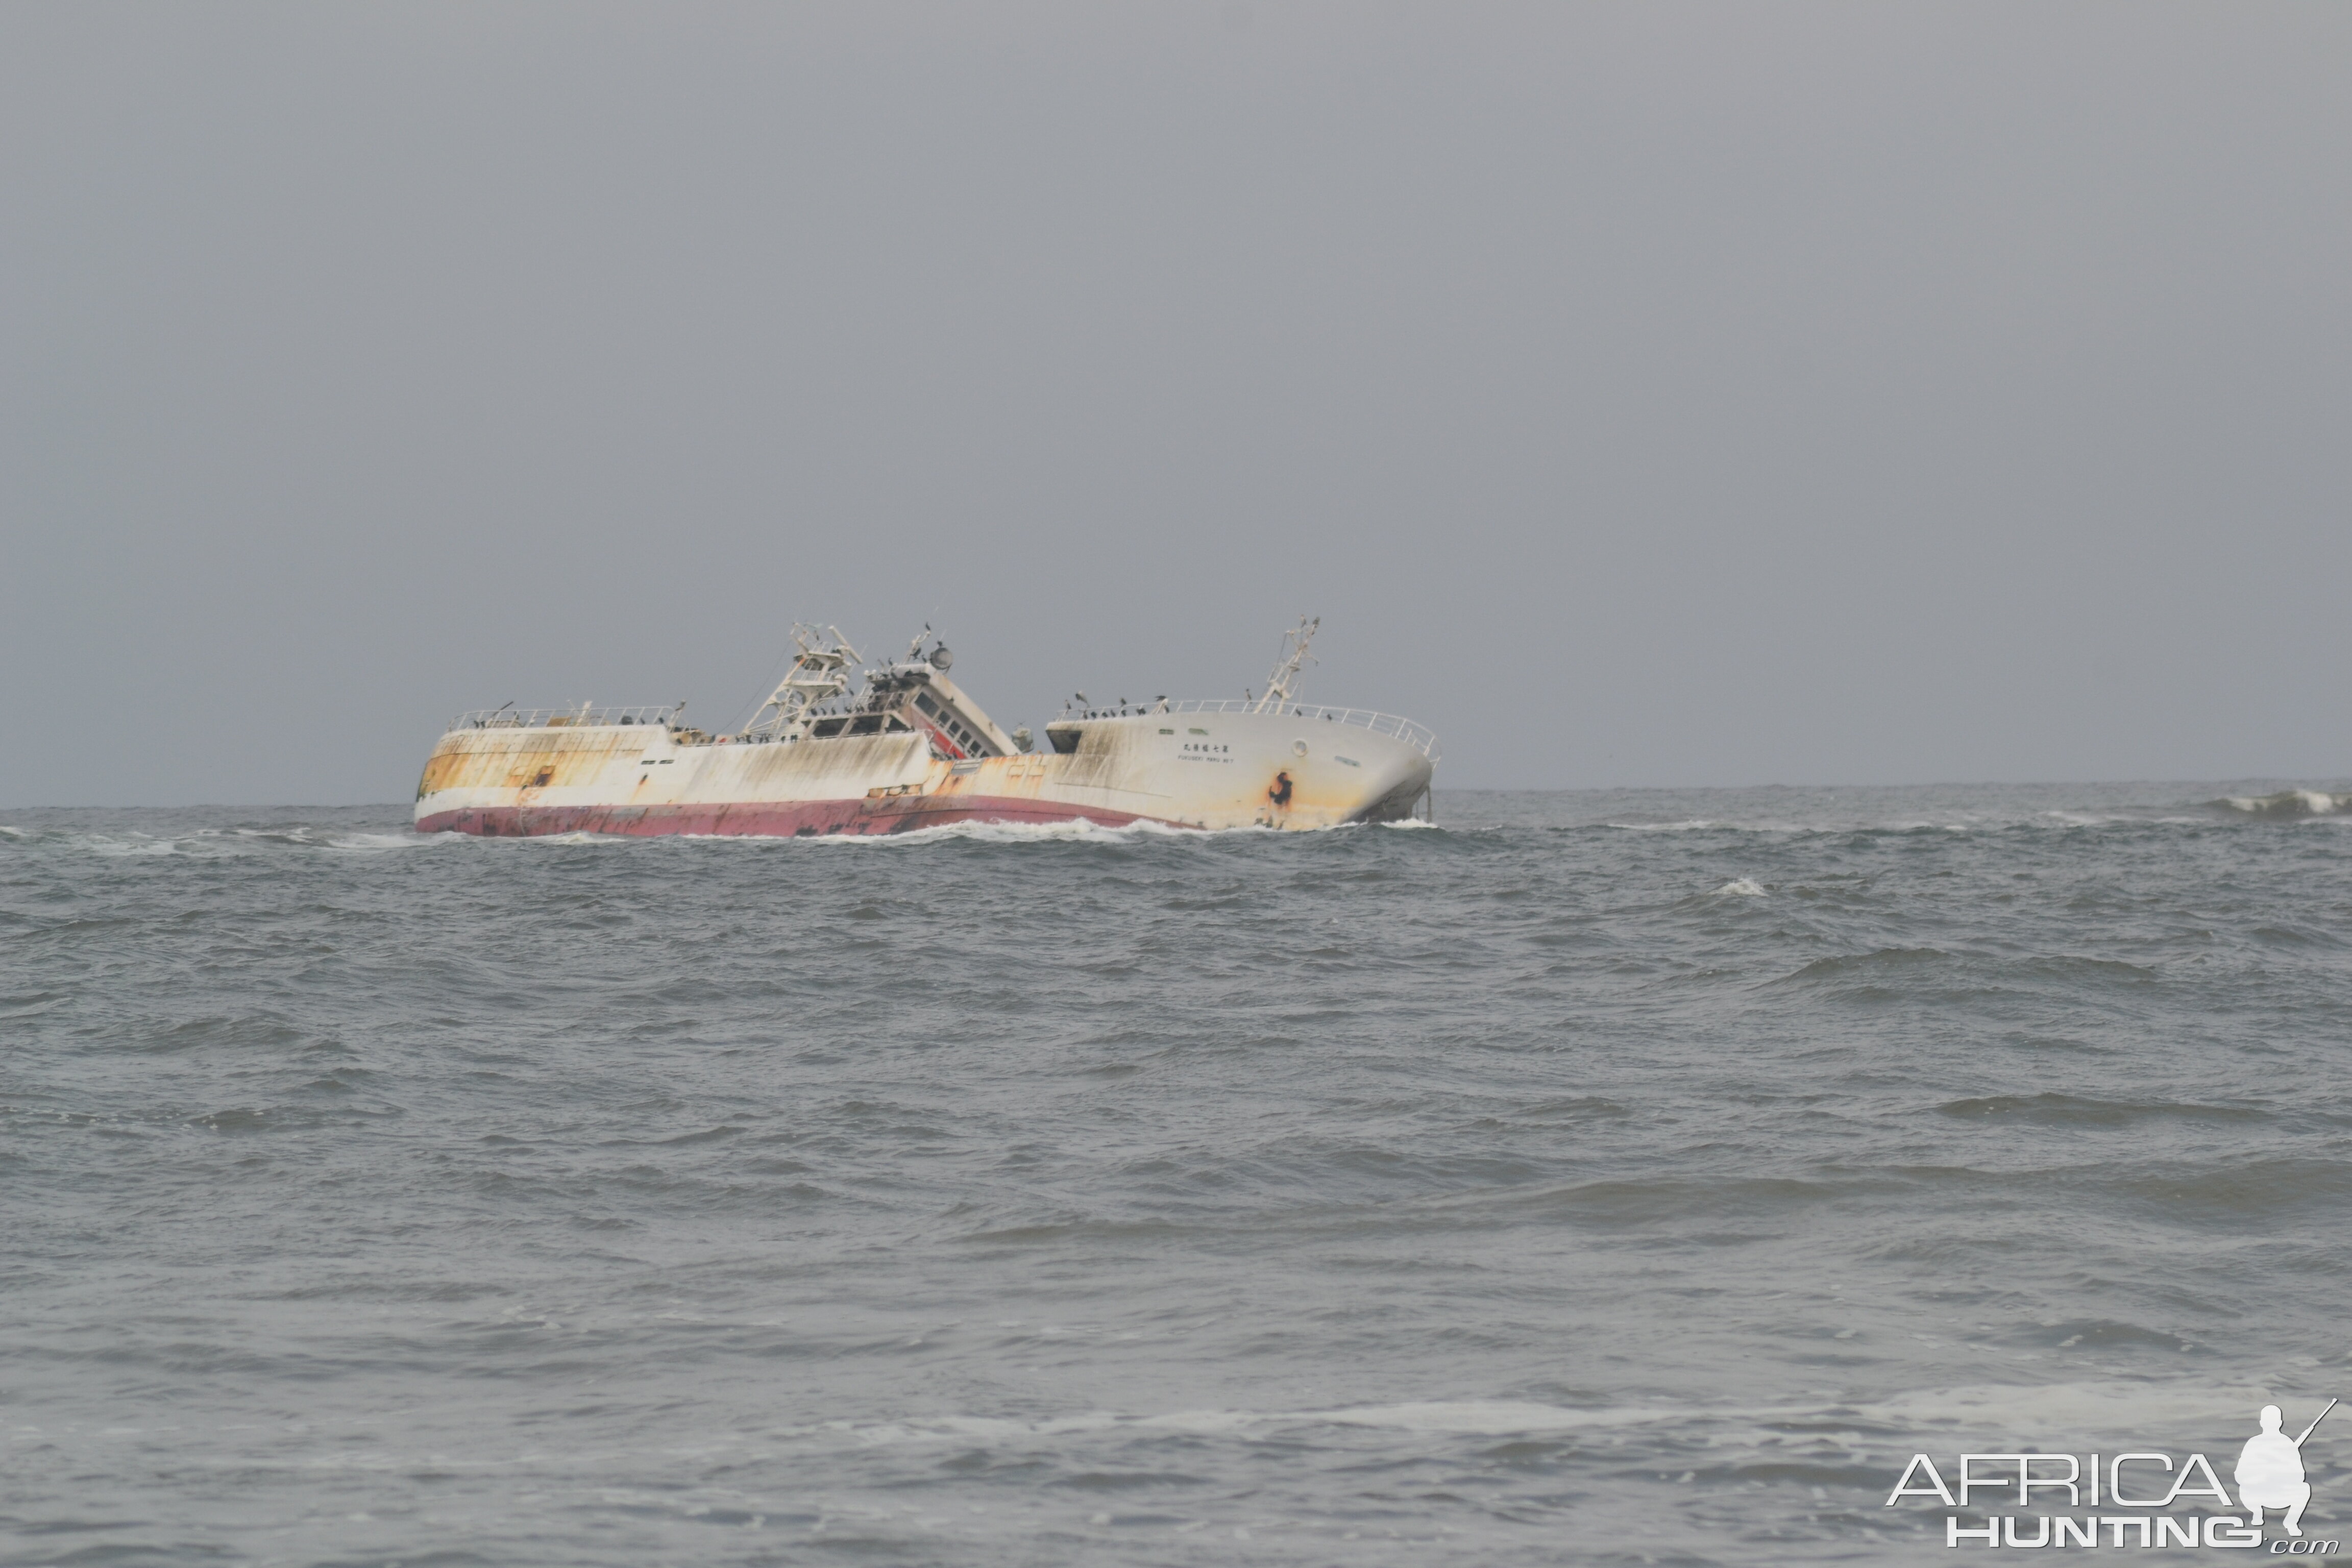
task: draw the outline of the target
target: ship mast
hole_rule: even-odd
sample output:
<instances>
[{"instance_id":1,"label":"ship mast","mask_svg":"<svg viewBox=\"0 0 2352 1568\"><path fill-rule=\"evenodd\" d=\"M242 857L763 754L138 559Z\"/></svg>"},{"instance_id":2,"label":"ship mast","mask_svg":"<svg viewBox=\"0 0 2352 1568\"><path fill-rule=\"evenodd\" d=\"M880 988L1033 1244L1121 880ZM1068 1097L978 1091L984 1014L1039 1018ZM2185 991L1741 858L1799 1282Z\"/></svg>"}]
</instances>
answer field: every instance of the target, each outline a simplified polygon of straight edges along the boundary
<instances>
[{"instance_id":1,"label":"ship mast","mask_svg":"<svg viewBox=\"0 0 2352 1568\"><path fill-rule=\"evenodd\" d=\"M1292 700L1294 687L1303 663L1309 661L1308 645L1319 625L1319 616L1311 618L1302 616L1299 625L1284 634L1282 648L1276 666L1268 679L1267 689L1250 710L1260 713L1277 712Z\"/></svg>"},{"instance_id":2,"label":"ship mast","mask_svg":"<svg viewBox=\"0 0 2352 1568\"><path fill-rule=\"evenodd\" d=\"M757 735L777 742L796 742L805 734L818 705L844 693L849 686L848 668L863 661L861 656L847 643L836 626L826 626L822 636L814 626L796 623L792 631L798 652L781 683L762 704L742 733L747 737Z\"/></svg>"}]
</instances>

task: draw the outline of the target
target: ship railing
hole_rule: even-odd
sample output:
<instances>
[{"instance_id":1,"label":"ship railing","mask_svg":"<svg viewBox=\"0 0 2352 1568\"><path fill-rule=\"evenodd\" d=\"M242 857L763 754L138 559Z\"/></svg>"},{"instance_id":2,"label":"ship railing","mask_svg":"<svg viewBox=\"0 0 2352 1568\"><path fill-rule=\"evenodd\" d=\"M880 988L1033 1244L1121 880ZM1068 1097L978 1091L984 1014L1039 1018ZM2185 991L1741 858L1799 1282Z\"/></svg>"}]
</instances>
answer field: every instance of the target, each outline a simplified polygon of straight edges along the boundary
<instances>
[{"instance_id":1,"label":"ship railing","mask_svg":"<svg viewBox=\"0 0 2352 1568\"><path fill-rule=\"evenodd\" d=\"M567 709L522 710L510 707L466 712L450 722L449 730L557 727L583 727L627 724L656 724L675 714L676 705L665 704L621 708L596 708L586 705Z\"/></svg>"},{"instance_id":2,"label":"ship railing","mask_svg":"<svg viewBox=\"0 0 2352 1568\"><path fill-rule=\"evenodd\" d=\"M1265 709L1261 701L1249 700L1188 700L1129 709L1135 714L1266 713L1362 728L1372 732L1398 739L1433 760L1436 761L1436 735L1429 728L1402 717L1366 710L1333 708L1301 704L1286 704L1275 709Z\"/></svg>"}]
</instances>

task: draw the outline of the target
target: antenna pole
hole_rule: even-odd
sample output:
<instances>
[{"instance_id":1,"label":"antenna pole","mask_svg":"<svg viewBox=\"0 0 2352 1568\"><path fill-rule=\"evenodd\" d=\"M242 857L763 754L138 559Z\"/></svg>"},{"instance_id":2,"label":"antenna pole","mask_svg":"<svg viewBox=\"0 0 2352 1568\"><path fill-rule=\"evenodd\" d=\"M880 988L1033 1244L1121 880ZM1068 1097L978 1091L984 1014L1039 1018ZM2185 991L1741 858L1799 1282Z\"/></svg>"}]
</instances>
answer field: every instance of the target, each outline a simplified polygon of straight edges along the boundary
<instances>
[{"instance_id":1,"label":"antenna pole","mask_svg":"<svg viewBox=\"0 0 2352 1568\"><path fill-rule=\"evenodd\" d=\"M1319 624L1319 617L1302 616L1298 626L1285 634L1279 660L1269 677L1267 692L1257 700L1252 712L1276 712L1292 700L1294 685L1303 664L1309 661L1308 646Z\"/></svg>"}]
</instances>

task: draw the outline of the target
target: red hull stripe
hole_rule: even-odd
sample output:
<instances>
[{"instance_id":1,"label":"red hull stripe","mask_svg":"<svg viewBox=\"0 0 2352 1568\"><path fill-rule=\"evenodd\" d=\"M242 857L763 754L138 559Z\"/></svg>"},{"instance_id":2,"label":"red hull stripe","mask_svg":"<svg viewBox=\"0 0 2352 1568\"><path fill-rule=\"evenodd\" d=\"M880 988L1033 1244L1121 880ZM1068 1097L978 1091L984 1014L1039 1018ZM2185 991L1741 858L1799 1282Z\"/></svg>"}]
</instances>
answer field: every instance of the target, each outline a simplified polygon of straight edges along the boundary
<instances>
[{"instance_id":1,"label":"red hull stripe","mask_svg":"<svg viewBox=\"0 0 2352 1568\"><path fill-rule=\"evenodd\" d=\"M458 832L488 837L520 837L573 833L648 836L684 834L723 836L799 837L898 834L961 822L1028 823L1089 821L1102 826L1123 826L1147 818L1097 808L1081 808L1017 797L952 796L941 799L908 795L877 799L711 805L577 806L528 805L436 812L417 821L421 833Z\"/></svg>"}]
</instances>

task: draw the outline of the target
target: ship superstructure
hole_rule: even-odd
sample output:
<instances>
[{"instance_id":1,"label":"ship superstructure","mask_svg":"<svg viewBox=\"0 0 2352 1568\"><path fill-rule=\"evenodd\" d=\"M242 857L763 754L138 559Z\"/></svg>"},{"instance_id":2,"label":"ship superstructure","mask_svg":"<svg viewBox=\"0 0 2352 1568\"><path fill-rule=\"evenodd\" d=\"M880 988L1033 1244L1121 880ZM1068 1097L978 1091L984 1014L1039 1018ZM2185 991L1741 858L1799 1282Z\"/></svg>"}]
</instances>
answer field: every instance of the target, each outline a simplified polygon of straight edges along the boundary
<instances>
[{"instance_id":1,"label":"ship superstructure","mask_svg":"<svg viewBox=\"0 0 2352 1568\"><path fill-rule=\"evenodd\" d=\"M1081 695L1046 729L1047 748L1038 751L1025 728L1007 733L949 677L953 656L942 642L870 668L835 628L795 627L795 656L783 679L740 730L714 735L679 721L683 707L471 712L452 723L428 759L415 803L418 830L523 836L569 832L796 836L887 834L962 821L1150 823L1193 828L1300 828L1405 818L1427 798L1437 754L1433 733L1409 721L1364 710L1306 707L1294 695L1318 622L1305 619L1290 634L1263 696L1091 707Z\"/></svg>"}]
</instances>

